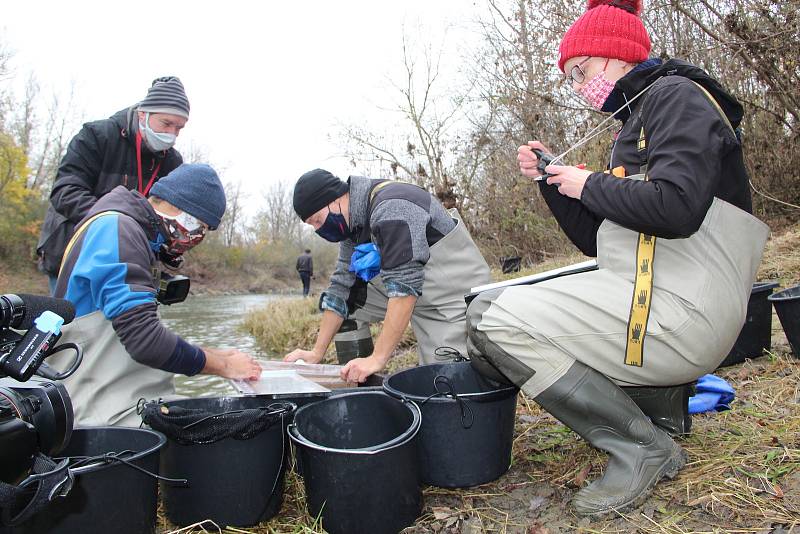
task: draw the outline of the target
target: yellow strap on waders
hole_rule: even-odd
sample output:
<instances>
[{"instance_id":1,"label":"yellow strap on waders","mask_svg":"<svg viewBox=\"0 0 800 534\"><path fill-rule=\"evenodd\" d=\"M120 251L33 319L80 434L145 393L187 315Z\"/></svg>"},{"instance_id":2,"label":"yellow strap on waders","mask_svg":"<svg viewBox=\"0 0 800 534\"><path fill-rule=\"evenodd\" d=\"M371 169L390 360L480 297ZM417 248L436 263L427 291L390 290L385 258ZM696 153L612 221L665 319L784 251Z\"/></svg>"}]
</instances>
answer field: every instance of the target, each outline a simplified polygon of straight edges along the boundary
<instances>
[{"instance_id":1,"label":"yellow strap on waders","mask_svg":"<svg viewBox=\"0 0 800 534\"><path fill-rule=\"evenodd\" d=\"M643 363L643 348L650 311L654 274L654 256L657 237L641 233L638 236L636 259L636 274L630 312L627 328L627 334L625 360L626 365L641 367ZM641 160L640 172L644 175L644 180L648 181L647 168L647 145L645 137L644 127L642 126L637 145ZM700 84L693 82L701 90L731 130L736 132L727 117L712 95Z\"/></svg>"},{"instance_id":2,"label":"yellow strap on waders","mask_svg":"<svg viewBox=\"0 0 800 534\"><path fill-rule=\"evenodd\" d=\"M656 240L655 236L640 233L637 240L636 263L636 273L630 313L627 328L625 359L625 365L641 367L643 363L643 354L644 342L650 310L653 282L653 268ZM644 129L642 126L637 146L641 159L640 171L646 181L648 180L647 169L646 142Z\"/></svg>"},{"instance_id":3,"label":"yellow strap on waders","mask_svg":"<svg viewBox=\"0 0 800 534\"><path fill-rule=\"evenodd\" d=\"M92 222L101 217L114 214L119 214L119 212L113 211L105 211L94 215L78 228L66 246L59 269L59 277L71 250L79 237Z\"/></svg>"}]
</instances>

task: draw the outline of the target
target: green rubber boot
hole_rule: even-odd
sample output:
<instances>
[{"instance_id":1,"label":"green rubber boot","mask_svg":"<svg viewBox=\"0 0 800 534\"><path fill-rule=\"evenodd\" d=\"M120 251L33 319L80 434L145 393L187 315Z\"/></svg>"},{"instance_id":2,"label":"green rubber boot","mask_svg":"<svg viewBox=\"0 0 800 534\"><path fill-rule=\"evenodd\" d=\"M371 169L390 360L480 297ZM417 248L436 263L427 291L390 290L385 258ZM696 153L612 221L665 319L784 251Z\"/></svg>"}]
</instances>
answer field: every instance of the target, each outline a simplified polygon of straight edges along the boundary
<instances>
[{"instance_id":1,"label":"green rubber boot","mask_svg":"<svg viewBox=\"0 0 800 534\"><path fill-rule=\"evenodd\" d=\"M641 505L663 477L674 478L685 464L687 455L668 434L655 426L617 385L600 373L577 361L563 377L534 399L537 403L595 447L609 453L609 460L602 477L577 492L571 503L580 515L601 516L614 511L623 512Z\"/></svg>"}]
</instances>

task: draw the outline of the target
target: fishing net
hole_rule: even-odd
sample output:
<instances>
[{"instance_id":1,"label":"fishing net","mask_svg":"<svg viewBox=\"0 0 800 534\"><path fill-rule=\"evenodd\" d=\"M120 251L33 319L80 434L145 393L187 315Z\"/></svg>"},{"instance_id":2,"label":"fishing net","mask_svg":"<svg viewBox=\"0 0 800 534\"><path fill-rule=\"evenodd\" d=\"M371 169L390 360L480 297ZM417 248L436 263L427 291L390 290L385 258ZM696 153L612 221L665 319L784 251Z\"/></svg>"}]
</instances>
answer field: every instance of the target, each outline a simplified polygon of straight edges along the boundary
<instances>
[{"instance_id":1,"label":"fishing net","mask_svg":"<svg viewBox=\"0 0 800 534\"><path fill-rule=\"evenodd\" d=\"M177 405L172 405L168 402L151 401L147 402L140 401L139 411L144 423L182 445L213 443L229 437L240 440L249 440L276 424L284 422L296 408L294 404L287 402L274 402L262 407L230 410L223 412L214 412L206 408L189 408Z\"/></svg>"}]
</instances>

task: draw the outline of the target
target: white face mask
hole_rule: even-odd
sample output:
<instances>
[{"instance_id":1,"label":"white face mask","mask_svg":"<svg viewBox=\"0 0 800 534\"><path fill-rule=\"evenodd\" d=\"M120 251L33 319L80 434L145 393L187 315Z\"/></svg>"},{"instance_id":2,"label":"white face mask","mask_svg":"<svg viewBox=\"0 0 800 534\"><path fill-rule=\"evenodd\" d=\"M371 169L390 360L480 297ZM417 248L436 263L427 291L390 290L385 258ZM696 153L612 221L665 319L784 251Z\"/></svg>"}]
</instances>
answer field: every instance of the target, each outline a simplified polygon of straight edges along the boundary
<instances>
[{"instance_id":1,"label":"white face mask","mask_svg":"<svg viewBox=\"0 0 800 534\"><path fill-rule=\"evenodd\" d=\"M175 144L177 135L164 132L155 132L150 128L149 123L150 113L145 111L145 119L144 123L139 122L140 131L144 132L144 139L146 144L152 151L157 152L167 150Z\"/></svg>"}]
</instances>

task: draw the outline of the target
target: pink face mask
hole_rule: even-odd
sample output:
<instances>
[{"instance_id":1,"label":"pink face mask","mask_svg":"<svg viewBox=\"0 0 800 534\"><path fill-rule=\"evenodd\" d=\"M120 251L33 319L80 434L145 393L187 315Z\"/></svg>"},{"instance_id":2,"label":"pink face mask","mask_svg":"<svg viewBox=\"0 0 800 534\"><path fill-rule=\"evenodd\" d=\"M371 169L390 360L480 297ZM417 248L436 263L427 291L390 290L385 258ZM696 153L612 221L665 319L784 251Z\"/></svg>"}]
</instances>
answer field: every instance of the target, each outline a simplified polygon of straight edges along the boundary
<instances>
[{"instance_id":1,"label":"pink face mask","mask_svg":"<svg viewBox=\"0 0 800 534\"><path fill-rule=\"evenodd\" d=\"M614 88L615 83L609 80L605 76L605 70L603 70L581 86L578 90L579 93L591 107L600 111Z\"/></svg>"}]
</instances>

